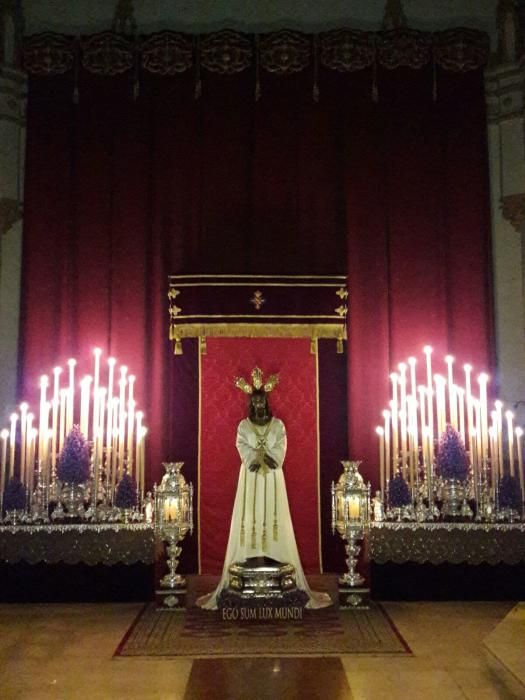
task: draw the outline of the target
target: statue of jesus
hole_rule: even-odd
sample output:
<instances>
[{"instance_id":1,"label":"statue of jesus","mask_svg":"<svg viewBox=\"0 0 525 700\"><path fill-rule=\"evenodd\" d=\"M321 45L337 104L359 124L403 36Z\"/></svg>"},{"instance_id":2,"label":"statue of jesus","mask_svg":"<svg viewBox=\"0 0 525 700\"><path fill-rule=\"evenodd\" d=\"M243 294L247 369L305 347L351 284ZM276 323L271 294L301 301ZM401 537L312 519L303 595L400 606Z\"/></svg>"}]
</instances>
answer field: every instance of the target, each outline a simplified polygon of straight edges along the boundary
<instances>
[{"instance_id":1,"label":"statue of jesus","mask_svg":"<svg viewBox=\"0 0 525 700\"><path fill-rule=\"evenodd\" d=\"M268 557L282 563L291 563L295 569L297 588L306 592L309 598L306 608L320 608L332 604L328 594L311 591L304 575L297 547L289 508L283 469L287 443L284 423L272 415L268 399L268 395L278 382L278 376L272 375L263 385L261 369L255 368L252 373L253 387L241 378L236 380L236 385L250 395L248 417L239 422L236 444L241 460L241 467L232 516L228 544L221 579L215 591L198 599L197 604L206 609L216 609L218 595L228 584L230 565L254 557Z\"/></svg>"}]
</instances>

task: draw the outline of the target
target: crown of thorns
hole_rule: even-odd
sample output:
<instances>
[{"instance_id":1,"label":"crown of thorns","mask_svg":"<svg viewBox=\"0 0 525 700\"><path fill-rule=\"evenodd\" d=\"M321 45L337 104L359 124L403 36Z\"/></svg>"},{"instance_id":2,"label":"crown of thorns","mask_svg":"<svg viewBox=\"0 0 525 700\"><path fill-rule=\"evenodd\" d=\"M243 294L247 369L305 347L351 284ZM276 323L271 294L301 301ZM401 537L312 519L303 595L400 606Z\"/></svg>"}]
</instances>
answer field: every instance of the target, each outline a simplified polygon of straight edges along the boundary
<instances>
[{"instance_id":1,"label":"crown of thorns","mask_svg":"<svg viewBox=\"0 0 525 700\"><path fill-rule=\"evenodd\" d=\"M266 393L270 393L275 388L279 381L279 376L275 374L269 376L265 383L263 380L263 372L260 368L256 367L251 371L252 384L251 384L241 377L235 377L235 386L247 394L251 395L254 391L263 391Z\"/></svg>"}]
</instances>

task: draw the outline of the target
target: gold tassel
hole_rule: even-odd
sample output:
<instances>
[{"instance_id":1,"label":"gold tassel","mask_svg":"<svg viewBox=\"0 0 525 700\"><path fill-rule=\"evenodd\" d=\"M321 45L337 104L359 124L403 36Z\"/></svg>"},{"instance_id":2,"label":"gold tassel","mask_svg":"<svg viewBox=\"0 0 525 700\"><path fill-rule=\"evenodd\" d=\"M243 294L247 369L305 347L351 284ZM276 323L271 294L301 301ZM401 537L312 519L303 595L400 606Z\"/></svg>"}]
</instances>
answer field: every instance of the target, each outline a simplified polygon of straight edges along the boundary
<instances>
[{"instance_id":1,"label":"gold tassel","mask_svg":"<svg viewBox=\"0 0 525 700\"><path fill-rule=\"evenodd\" d=\"M343 354L343 340L342 338L338 338L337 341L337 346L336 350L337 354Z\"/></svg>"},{"instance_id":2,"label":"gold tassel","mask_svg":"<svg viewBox=\"0 0 525 700\"><path fill-rule=\"evenodd\" d=\"M207 354L207 350L206 337L202 336L199 338L200 342L200 351L201 355L205 355Z\"/></svg>"},{"instance_id":3,"label":"gold tassel","mask_svg":"<svg viewBox=\"0 0 525 700\"><path fill-rule=\"evenodd\" d=\"M311 340L310 349L310 353L314 355L318 354L317 353L317 339L312 337Z\"/></svg>"},{"instance_id":4,"label":"gold tassel","mask_svg":"<svg viewBox=\"0 0 525 700\"><path fill-rule=\"evenodd\" d=\"M256 547L256 534L255 523L254 523L252 528L251 543L251 549L255 549Z\"/></svg>"},{"instance_id":5,"label":"gold tassel","mask_svg":"<svg viewBox=\"0 0 525 700\"><path fill-rule=\"evenodd\" d=\"M273 528L273 541L276 542L278 541L278 526L277 519L274 519Z\"/></svg>"},{"instance_id":6,"label":"gold tassel","mask_svg":"<svg viewBox=\"0 0 525 700\"><path fill-rule=\"evenodd\" d=\"M170 324L169 333L169 339L170 341L174 340L174 331L175 333L174 325L172 324Z\"/></svg>"},{"instance_id":7,"label":"gold tassel","mask_svg":"<svg viewBox=\"0 0 525 700\"><path fill-rule=\"evenodd\" d=\"M175 339L174 352L175 355L182 355L183 353L181 340L179 339Z\"/></svg>"},{"instance_id":8,"label":"gold tassel","mask_svg":"<svg viewBox=\"0 0 525 700\"><path fill-rule=\"evenodd\" d=\"M262 541L262 546L263 552L266 551L267 547L267 540L266 527L263 528Z\"/></svg>"},{"instance_id":9,"label":"gold tassel","mask_svg":"<svg viewBox=\"0 0 525 700\"><path fill-rule=\"evenodd\" d=\"M244 519L242 523L241 522L240 539L240 546L243 547L245 546L245 530Z\"/></svg>"}]
</instances>

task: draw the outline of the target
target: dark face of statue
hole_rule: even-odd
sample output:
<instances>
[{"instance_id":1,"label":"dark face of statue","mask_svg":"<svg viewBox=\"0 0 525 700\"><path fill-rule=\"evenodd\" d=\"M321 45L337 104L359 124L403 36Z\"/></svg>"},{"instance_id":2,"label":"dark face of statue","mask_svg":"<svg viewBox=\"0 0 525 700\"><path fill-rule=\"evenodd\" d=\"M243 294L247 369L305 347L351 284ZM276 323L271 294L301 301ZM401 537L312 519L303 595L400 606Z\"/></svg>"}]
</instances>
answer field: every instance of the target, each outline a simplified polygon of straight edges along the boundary
<instances>
[{"instance_id":1,"label":"dark face of statue","mask_svg":"<svg viewBox=\"0 0 525 700\"><path fill-rule=\"evenodd\" d=\"M259 424L266 423L272 416L266 393L262 392L254 391L250 398L249 411L249 417L251 421Z\"/></svg>"}]
</instances>

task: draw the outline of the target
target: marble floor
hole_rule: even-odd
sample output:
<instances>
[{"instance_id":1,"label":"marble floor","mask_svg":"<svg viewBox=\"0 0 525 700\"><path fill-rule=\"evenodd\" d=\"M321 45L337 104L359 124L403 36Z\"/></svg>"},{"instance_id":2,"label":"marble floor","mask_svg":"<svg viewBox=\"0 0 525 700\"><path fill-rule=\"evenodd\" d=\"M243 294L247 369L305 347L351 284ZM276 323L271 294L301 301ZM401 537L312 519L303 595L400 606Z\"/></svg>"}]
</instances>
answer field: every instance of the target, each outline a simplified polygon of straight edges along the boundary
<instances>
[{"instance_id":1,"label":"marble floor","mask_svg":"<svg viewBox=\"0 0 525 700\"><path fill-rule=\"evenodd\" d=\"M339 658L275 658L194 660L189 659L113 658L115 648L140 609L140 604L0 604L0 699L5 700L90 699L162 700L224 698L255 700L293 698L394 700L400 698L411 700L442 700L466 698L477 700L525 698L525 606L506 602L390 602L384 606L413 651L412 656L347 656Z\"/></svg>"}]
</instances>

